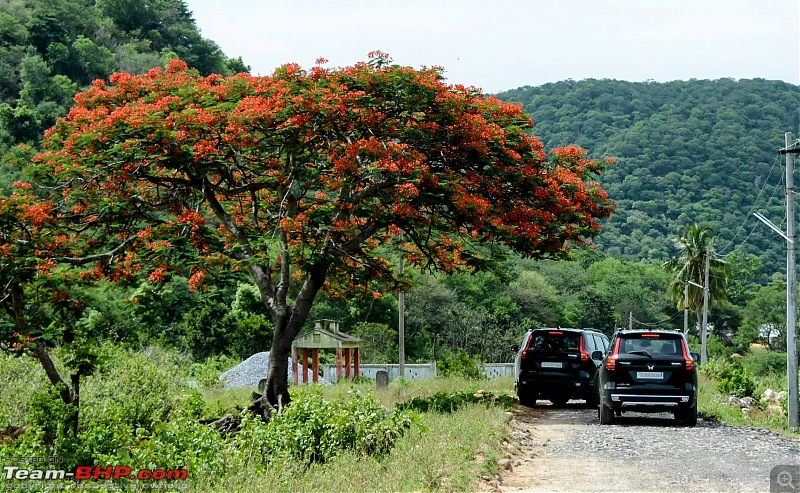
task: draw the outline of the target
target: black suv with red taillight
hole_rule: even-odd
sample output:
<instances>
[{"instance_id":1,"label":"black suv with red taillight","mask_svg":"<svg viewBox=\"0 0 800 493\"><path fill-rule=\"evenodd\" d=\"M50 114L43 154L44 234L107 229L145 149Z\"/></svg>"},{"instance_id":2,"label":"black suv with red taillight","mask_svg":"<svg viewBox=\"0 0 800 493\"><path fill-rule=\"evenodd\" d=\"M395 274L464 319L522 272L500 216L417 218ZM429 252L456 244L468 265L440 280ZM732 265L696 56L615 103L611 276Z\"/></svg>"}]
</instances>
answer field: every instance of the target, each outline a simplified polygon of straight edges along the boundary
<instances>
[{"instance_id":1,"label":"black suv with red taillight","mask_svg":"<svg viewBox=\"0 0 800 493\"><path fill-rule=\"evenodd\" d=\"M553 404L561 405L572 399L584 399L589 407L597 406L598 389L596 382L597 367L601 364L602 356L609 347L609 340L602 332L592 329L554 328L530 329L523 338L521 346L514 345L511 349L517 352L514 369L516 391L521 404L531 407L536 404L537 399L550 400Z\"/></svg>"},{"instance_id":2,"label":"black suv with red taillight","mask_svg":"<svg viewBox=\"0 0 800 493\"><path fill-rule=\"evenodd\" d=\"M600 392L599 420L601 424L612 424L616 416L626 411L649 412L671 412L684 426L695 426L697 421L697 393L696 354L690 353L686 339L681 332L660 330L621 330L616 333L611 342L611 350L607 353L598 373Z\"/></svg>"}]
</instances>

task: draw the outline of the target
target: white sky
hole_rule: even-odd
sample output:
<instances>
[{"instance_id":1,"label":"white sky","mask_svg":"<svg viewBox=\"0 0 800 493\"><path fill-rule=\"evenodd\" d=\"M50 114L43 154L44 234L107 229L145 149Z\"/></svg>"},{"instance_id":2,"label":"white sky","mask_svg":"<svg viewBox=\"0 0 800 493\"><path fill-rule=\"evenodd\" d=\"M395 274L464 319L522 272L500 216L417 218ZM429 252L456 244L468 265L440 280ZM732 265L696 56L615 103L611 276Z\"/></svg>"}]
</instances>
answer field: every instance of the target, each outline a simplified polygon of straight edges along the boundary
<instances>
[{"instance_id":1,"label":"white sky","mask_svg":"<svg viewBox=\"0 0 800 493\"><path fill-rule=\"evenodd\" d=\"M493 0L278 0L185 0L203 36L218 43L229 57L241 56L255 74L268 74L283 63L295 62L309 69L320 56L329 60L328 66L344 66L367 60L367 53L376 49L389 53L396 63L415 67L439 65L445 68L449 82L477 86L490 93L518 87L568 79L607 78L631 81L736 78L766 78L800 84L800 0Z\"/></svg>"}]
</instances>

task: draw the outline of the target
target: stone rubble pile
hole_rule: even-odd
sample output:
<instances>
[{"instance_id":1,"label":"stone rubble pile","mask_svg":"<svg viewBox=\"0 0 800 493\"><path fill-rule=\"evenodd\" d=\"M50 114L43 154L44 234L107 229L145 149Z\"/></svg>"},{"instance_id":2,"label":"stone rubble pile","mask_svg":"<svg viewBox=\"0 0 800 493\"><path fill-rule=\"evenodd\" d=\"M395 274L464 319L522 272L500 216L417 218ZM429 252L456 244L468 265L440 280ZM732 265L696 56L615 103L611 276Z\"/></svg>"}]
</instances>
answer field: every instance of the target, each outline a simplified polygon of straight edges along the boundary
<instances>
[{"instance_id":1,"label":"stone rubble pile","mask_svg":"<svg viewBox=\"0 0 800 493\"><path fill-rule=\"evenodd\" d=\"M238 365L222 373L219 377L220 382L224 384L225 388L244 388L248 387L257 388L260 380L266 378L269 362L269 352L261 352L253 355ZM293 380L292 363L292 359L288 358L288 380L290 384ZM312 381L312 369L308 367L307 374L308 383ZM326 385L331 385L323 378L319 376L319 383Z\"/></svg>"}]
</instances>

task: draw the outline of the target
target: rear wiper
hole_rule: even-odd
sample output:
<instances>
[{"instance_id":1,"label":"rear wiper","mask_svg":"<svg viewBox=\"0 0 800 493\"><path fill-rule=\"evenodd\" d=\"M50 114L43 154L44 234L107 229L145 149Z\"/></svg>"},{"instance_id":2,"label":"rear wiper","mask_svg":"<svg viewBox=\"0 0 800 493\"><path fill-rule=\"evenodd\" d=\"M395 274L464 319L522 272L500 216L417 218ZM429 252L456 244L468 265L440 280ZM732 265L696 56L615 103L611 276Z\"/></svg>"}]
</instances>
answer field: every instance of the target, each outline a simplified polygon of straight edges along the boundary
<instances>
[{"instance_id":1,"label":"rear wiper","mask_svg":"<svg viewBox=\"0 0 800 493\"><path fill-rule=\"evenodd\" d=\"M652 358L652 356L648 351L642 350L633 350L635 351L630 351L626 354L637 354L647 356L648 358Z\"/></svg>"}]
</instances>

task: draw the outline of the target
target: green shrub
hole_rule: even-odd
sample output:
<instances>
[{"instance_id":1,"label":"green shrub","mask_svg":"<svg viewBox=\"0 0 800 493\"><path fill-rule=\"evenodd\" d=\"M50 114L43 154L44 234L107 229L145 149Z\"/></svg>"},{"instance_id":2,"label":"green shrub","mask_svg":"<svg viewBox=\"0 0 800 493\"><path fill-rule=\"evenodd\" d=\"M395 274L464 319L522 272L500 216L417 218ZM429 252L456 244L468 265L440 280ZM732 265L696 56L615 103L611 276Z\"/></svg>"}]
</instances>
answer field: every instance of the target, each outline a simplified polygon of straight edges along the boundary
<instances>
[{"instance_id":1,"label":"green shrub","mask_svg":"<svg viewBox=\"0 0 800 493\"><path fill-rule=\"evenodd\" d=\"M416 419L413 413L396 410L390 413L373 397L354 392L348 398L331 401L325 400L320 393L313 391L295 397L292 404L276 415L266 424L248 419L243 420L242 431L233 438L242 445L258 447L263 461L270 462L293 459L306 464L323 463L345 450L360 456L382 457L390 451L398 439L410 428Z\"/></svg>"},{"instance_id":2,"label":"green shrub","mask_svg":"<svg viewBox=\"0 0 800 493\"><path fill-rule=\"evenodd\" d=\"M207 358L205 361L192 363L188 367L187 377L191 381L202 387L209 388L222 388L223 384L219 379L219 375L240 363L241 359L223 355L217 355Z\"/></svg>"},{"instance_id":3,"label":"green shrub","mask_svg":"<svg viewBox=\"0 0 800 493\"><path fill-rule=\"evenodd\" d=\"M748 370L750 374L756 377L765 376L771 374L786 374L787 360L786 352L762 351L749 353L741 362L744 367Z\"/></svg>"},{"instance_id":4,"label":"green shrub","mask_svg":"<svg viewBox=\"0 0 800 493\"><path fill-rule=\"evenodd\" d=\"M738 397L751 397L754 393L756 388L756 384L749 372L738 364L732 364L725 367L717 383L717 390L725 395L734 395Z\"/></svg>"},{"instance_id":5,"label":"green shrub","mask_svg":"<svg viewBox=\"0 0 800 493\"><path fill-rule=\"evenodd\" d=\"M31 357L10 355L0 350L0 428L10 425L20 426L26 423L29 410L29 405L31 397L31 389L45 389L49 383L38 361Z\"/></svg>"},{"instance_id":6,"label":"green shrub","mask_svg":"<svg viewBox=\"0 0 800 493\"><path fill-rule=\"evenodd\" d=\"M484 365L479 356L472 356L462 349L459 349L457 353L446 353L441 359L436 362L437 370L437 376L445 378L455 376L459 376L473 380L486 379Z\"/></svg>"},{"instance_id":7,"label":"green shrub","mask_svg":"<svg viewBox=\"0 0 800 493\"><path fill-rule=\"evenodd\" d=\"M424 413L427 412L450 413L455 412L468 404L483 403L502 405L509 408L516 399L508 395L504 394L497 395L480 391L466 390L465 391L453 393L449 392L438 392L428 397L416 397L410 400L396 405L395 409L405 410L409 409Z\"/></svg>"},{"instance_id":8,"label":"green shrub","mask_svg":"<svg viewBox=\"0 0 800 493\"><path fill-rule=\"evenodd\" d=\"M137 437L138 445L132 449L131 456L132 463L137 467L155 469L162 468L187 469L192 478L211 477L225 473L225 440L219 432L213 428L199 423L194 417L178 412L171 420L156 425L151 434L144 434L142 429Z\"/></svg>"}]
</instances>

